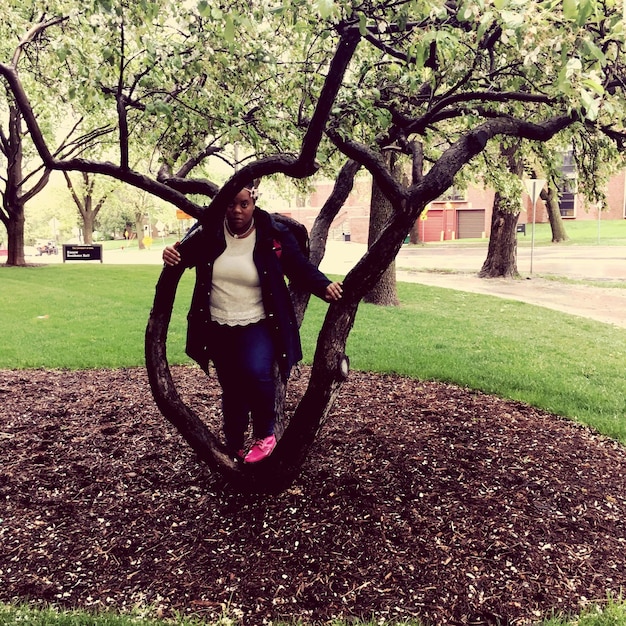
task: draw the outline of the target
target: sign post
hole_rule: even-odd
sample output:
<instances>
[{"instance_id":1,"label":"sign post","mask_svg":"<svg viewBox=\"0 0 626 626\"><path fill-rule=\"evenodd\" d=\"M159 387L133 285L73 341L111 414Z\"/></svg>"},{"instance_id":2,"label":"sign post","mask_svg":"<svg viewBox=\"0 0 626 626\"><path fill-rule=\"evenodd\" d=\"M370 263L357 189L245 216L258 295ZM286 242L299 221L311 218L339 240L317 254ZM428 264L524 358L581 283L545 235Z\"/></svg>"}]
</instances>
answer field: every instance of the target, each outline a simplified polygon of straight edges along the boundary
<instances>
[{"instance_id":1,"label":"sign post","mask_svg":"<svg viewBox=\"0 0 626 626\"><path fill-rule=\"evenodd\" d=\"M533 212L531 236L530 275L532 275L533 271L534 238L535 234L536 204L538 198L546 182L546 179L525 179L524 182L527 191L532 200L533 208Z\"/></svg>"}]
</instances>

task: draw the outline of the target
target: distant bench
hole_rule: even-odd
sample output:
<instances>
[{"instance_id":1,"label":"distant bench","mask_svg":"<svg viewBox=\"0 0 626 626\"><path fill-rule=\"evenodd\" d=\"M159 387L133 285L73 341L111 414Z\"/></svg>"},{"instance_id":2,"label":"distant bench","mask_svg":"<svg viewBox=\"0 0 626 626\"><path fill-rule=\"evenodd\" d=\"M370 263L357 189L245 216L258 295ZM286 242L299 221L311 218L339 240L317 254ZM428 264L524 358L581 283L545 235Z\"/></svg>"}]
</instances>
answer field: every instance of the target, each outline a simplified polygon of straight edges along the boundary
<instances>
[{"instance_id":1,"label":"distant bench","mask_svg":"<svg viewBox=\"0 0 626 626\"><path fill-rule=\"evenodd\" d=\"M63 262L69 261L82 260L96 261L103 262L102 248L102 244L63 244Z\"/></svg>"}]
</instances>

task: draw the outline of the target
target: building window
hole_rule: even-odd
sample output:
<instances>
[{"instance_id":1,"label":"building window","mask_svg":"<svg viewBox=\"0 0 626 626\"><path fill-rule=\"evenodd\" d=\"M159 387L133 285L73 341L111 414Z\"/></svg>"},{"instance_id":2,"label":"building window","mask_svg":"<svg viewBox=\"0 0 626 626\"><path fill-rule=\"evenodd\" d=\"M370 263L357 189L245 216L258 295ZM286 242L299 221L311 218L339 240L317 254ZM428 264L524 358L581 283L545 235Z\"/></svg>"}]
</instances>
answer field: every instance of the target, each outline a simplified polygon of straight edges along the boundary
<instances>
[{"instance_id":1,"label":"building window","mask_svg":"<svg viewBox=\"0 0 626 626\"><path fill-rule=\"evenodd\" d=\"M576 164L574 158L573 150L569 150L562 153L563 160L561 172L562 177L558 186L559 200L559 208L561 216L565 218L576 218L576 212L577 178Z\"/></svg>"},{"instance_id":2,"label":"building window","mask_svg":"<svg viewBox=\"0 0 626 626\"><path fill-rule=\"evenodd\" d=\"M466 200L464 191L460 190L453 186L445 192L441 196L437 198L437 201L462 201Z\"/></svg>"},{"instance_id":3,"label":"building window","mask_svg":"<svg viewBox=\"0 0 626 626\"><path fill-rule=\"evenodd\" d=\"M565 218L576 218L576 178L563 178L559 186L558 193L559 191L559 208L561 216Z\"/></svg>"}]
</instances>

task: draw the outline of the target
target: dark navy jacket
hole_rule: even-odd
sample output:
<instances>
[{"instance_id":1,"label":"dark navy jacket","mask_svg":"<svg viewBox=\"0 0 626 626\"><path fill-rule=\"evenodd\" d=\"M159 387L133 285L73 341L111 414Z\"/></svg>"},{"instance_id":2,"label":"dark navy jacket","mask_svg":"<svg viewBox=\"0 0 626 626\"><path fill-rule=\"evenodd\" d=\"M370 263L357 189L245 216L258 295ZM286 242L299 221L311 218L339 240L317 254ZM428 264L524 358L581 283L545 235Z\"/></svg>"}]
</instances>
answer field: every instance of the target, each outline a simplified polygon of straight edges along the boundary
<instances>
[{"instance_id":1,"label":"dark navy jacket","mask_svg":"<svg viewBox=\"0 0 626 626\"><path fill-rule=\"evenodd\" d=\"M256 241L253 253L253 259L259 273L264 309L271 328L278 365L283 379L287 378L291 369L302 357L300 339L294 311L285 276L295 285L323 299L327 285L332 282L304 256L295 238L286 226L274 220L270 214L256 207L254 214L256 229ZM188 321L186 353L206 371L213 356L210 334L210 293L214 262L226 248L222 219L210 221L202 226L196 225L187 234L178 248L184 266L196 268L196 279Z\"/></svg>"}]
</instances>

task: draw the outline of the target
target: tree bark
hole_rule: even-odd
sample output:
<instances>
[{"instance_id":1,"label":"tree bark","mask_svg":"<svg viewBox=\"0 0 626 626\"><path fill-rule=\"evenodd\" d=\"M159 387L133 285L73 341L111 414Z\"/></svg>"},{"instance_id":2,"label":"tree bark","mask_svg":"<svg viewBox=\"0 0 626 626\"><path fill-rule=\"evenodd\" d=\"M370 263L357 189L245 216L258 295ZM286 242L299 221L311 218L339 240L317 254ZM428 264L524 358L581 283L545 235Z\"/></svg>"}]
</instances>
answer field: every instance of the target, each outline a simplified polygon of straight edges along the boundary
<instances>
[{"instance_id":1,"label":"tree bark","mask_svg":"<svg viewBox=\"0 0 626 626\"><path fill-rule=\"evenodd\" d=\"M517 246L516 227L519 215L501 209L501 199L500 194L496 193L494 200L489 243L487 257L478 275L482 278L506 277L511 278L520 277L517 268Z\"/></svg>"},{"instance_id":2,"label":"tree bark","mask_svg":"<svg viewBox=\"0 0 626 626\"><path fill-rule=\"evenodd\" d=\"M24 242L25 204L45 187L49 179L50 170L44 169L39 178L29 189L24 190L25 180L33 178L37 170L25 176L23 170L24 157L23 152L23 139L22 116L21 111L17 105L9 103L9 112L8 134L4 134L0 128L0 150L7 160L7 167L3 197L3 204L0 215L7 230L8 255L6 264L13 266L25 266Z\"/></svg>"},{"instance_id":3,"label":"tree bark","mask_svg":"<svg viewBox=\"0 0 626 626\"><path fill-rule=\"evenodd\" d=\"M418 221L416 221L409 232L409 242L412 244L418 244L420 243Z\"/></svg>"},{"instance_id":4,"label":"tree bark","mask_svg":"<svg viewBox=\"0 0 626 626\"><path fill-rule=\"evenodd\" d=\"M519 208L512 207L511 200L501 192L497 191L494 197L489 245L487 257L478 275L482 278L508 277L518 277L519 273L517 269L517 242L516 227L519 216ZM500 151L510 172L521 178L524 171L524 164L519 152L519 143L515 142L507 146L500 144Z\"/></svg>"},{"instance_id":5,"label":"tree bark","mask_svg":"<svg viewBox=\"0 0 626 626\"><path fill-rule=\"evenodd\" d=\"M139 251L145 249L144 241L143 216L143 212L139 212L135 214L135 226L137 237L138 247Z\"/></svg>"},{"instance_id":6,"label":"tree bark","mask_svg":"<svg viewBox=\"0 0 626 626\"><path fill-rule=\"evenodd\" d=\"M22 267L26 265L24 247L24 227L25 223L24 210L22 205L17 207L12 207L9 211L10 218L5 224L7 231L7 242L8 254L6 264L8 266L18 266Z\"/></svg>"},{"instance_id":7,"label":"tree bark","mask_svg":"<svg viewBox=\"0 0 626 626\"><path fill-rule=\"evenodd\" d=\"M83 242L89 245L93 243L93 234L94 228L95 218L94 214L90 211L83 214Z\"/></svg>"},{"instance_id":8,"label":"tree bark","mask_svg":"<svg viewBox=\"0 0 626 626\"><path fill-rule=\"evenodd\" d=\"M375 179L373 179L372 186L368 239L368 248L376 240L384 225L393 214L393 204L385 195ZM396 263L394 259L385 270L379 280L364 298L364 302L384 306L399 306L396 281ZM389 169L397 180L400 180L401 173L398 160L393 151L388 151L385 156Z\"/></svg>"},{"instance_id":9,"label":"tree bark","mask_svg":"<svg viewBox=\"0 0 626 626\"><path fill-rule=\"evenodd\" d=\"M564 221L562 218L559 207L559 203L558 192L552 185L548 184L547 191L545 189L541 193L541 197L545 203L551 227L552 235L552 242L557 243L569 240L569 238L566 232Z\"/></svg>"}]
</instances>

